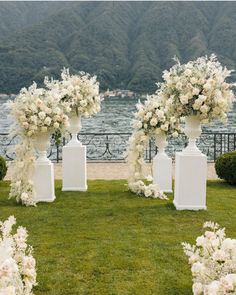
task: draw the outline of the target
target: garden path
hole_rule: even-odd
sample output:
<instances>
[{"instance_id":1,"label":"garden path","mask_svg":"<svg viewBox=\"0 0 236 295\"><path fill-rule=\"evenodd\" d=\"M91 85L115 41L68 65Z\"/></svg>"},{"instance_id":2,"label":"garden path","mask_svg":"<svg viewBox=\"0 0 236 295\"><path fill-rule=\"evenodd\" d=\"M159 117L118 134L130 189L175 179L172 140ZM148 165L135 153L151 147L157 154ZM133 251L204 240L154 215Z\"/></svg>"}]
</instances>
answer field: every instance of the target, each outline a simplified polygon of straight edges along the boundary
<instances>
[{"instance_id":1,"label":"garden path","mask_svg":"<svg viewBox=\"0 0 236 295\"><path fill-rule=\"evenodd\" d=\"M129 174L128 169L128 164L124 163L118 163L116 162L112 163L108 162L102 163L93 163L89 162L87 166L88 179L104 179L108 180L115 179L127 179ZM209 180L213 180L218 179L218 178L215 172L214 163L208 163L208 178ZM55 163L54 166L55 173L55 177L56 179L60 179L62 178L62 174L61 163ZM145 166L144 164L144 169L145 175L151 174L151 164L146 164ZM5 179L9 180L11 176L11 168L9 167L7 175ZM173 166L173 175L174 173L174 164Z\"/></svg>"}]
</instances>

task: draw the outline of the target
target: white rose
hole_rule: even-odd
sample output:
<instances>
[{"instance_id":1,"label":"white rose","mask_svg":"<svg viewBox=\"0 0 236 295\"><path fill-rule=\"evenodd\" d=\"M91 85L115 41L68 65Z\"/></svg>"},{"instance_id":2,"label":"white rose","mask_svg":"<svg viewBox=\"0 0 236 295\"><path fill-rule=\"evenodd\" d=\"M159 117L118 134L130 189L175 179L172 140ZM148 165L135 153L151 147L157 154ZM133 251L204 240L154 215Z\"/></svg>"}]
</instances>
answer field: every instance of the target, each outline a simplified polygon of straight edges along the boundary
<instances>
[{"instance_id":1,"label":"white rose","mask_svg":"<svg viewBox=\"0 0 236 295\"><path fill-rule=\"evenodd\" d=\"M157 124L157 119L156 118L152 118L150 122L151 127L152 126L156 126Z\"/></svg>"},{"instance_id":2,"label":"white rose","mask_svg":"<svg viewBox=\"0 0 236 295\"><path fill-rule=\"evenodd\" d=\"M195 275L203 272L204 268L203 264L199 262L197 262L193 264L191 268L192 273Z\"/></svg>"},{"instance_id":3,"label":"white rose","mask_svg":"<svg viewBox=\"0 0 236 295\"><path fill-rule=\"evenodd\" d=\"M203 85L204 90L209 91L212 87L212 86L208 81L207 83Z\"/></svg>"},{"instance_id":4,"label":"white rose","mask_svg":"<svg viewBox=\"0 0 236 295\"><path fill-rule=\"evenodd\" d=\"M177 138L179 134L178 133L177 131L176 131L172 133L172 136L175 138Z\"/></svg>"},{"instance_id":5,"label":"white rose","mask_svg":"<svg viewBox=\"0 0 236 295\"><path fill-rule=\"evenodd\" d=\"M62 114L61 113L61 109L58 107L57 106L54 110L54 113L58 115Z\"/></svg>"},{"instance_id":6,"label":"white rose","mask_svg":"<svg viewBox=\"0 0 236 295\"><path fill-rule=\"evenodd\" d=\"M140 129L141 127L142 129L142 122L138 121L136 124L136 128Z\"/></svg>"},{"instance_id":7,"label":"white rose","mask_svg":"<svg viewBox=\"0 0 236 295\"><path fill-rule=\"evenodd\" d=\"M227 238L223 241L222 245L222 249L228 251L226 250L231 250L236 249L236 240L234 239Z\"/></svg>"},{"instance_id":8,"label":"white rose","mask_svg":"<svg viewBox=\"0 0 236 295\"><path fill-rule=\"evenodd\" d=\"M168 124L163 124L160 126L161 130L166 131L168 131Z\"/></svg>"},{"instance_id":9,"label":"white rose","mask_svg":"<svg viewBox=\"0 0 236 295\"><path fill-rule=\"evenodd\" d=\"M182 83L180 82L179 81L176 85L176 89L181 90L182 88Z\"/></svg>"},{"instance_id":10,"label":"white rose","mask_svg":"<svg viewBox=\"0 0 236 295\"><path fill-rule=\"evenodd\" d=\"M184 73L187 77L191 76L192 72L190 69L186 69Z\"/></svg>"},{"instance_id":11,"label":"white rose","mask_svg":"<svg viewBox=\"0 0 236 295\"><path fill-rule=\"evenodd\" d=\"M42 120L44 120L46 116L45 112L42 112L42 111L38 113L39 118Z\"/></svg>"},{"instance_id":12,"label":"white rose","mask_svg":"<svg viewBox=\"0 0 236 295\"><path fill-rule=\"evenodd\" d=\"M52 121L50 117L46 117L45 122L44 120L44 124L48 125L49 127L51 123L51 121Z\"/></svg>"},{"instance_id":13,"label":"white rose","mask_svg":"<svg viewBox=\"0 0 236 295\"><path fill-rule=\"evenodd\" d=\"M204 104L204 106L203 104L200 108L200 111L203 113L207 113L209 111L209 107L208 106Z\"/></svg>"},{"instance_id":14,"label":"white rose","mask_svg":"<svg viewBox=\"0 0 236 295\"><path fill-rule=\"evenodd\" d=\"M83 107L87 106L87 101L85 100L81 100L80 103L81 106Z\"/></svg>"},{"instance_id":15,"label":"white rose","mask_svg":"<svg viewBox=\"0 0 236 295\"><path fill-rule=\"evenodd\" d=\"M196 240L196 245L199 246L203 246L205 242L205 240L204 236L199 236Z\"/></svg>"},{"instance_id":16,"label":"white rose","mask_svg":"<svg viewBox=\"0 0 236 295\"><path fill-rule=\"evenodd\" d=\"M192 90L192 94L195 95L199 95L200 90L198 88L195 88Z\"/></svg>"},{"instance_id":17,"label":"white rose","mask_svg":"<svg viewBox=\"0 0 236 295\"><path fill-rule=\"evenodd\" d=\"M55 122L53 126L54 126L55 129L58 129L60 125L59 124L58 122Z\"/></svg>"},{"instance_id":18,"label":"white rose","mask_svg":"<svg viewBox=\"0 0 236 295\"><path fill-rule=\"evenodd\" d=\"M180 102L185 105L186 104L188 103L188 96L186 95L180 95Z\"/></svg>"}]
</instances>

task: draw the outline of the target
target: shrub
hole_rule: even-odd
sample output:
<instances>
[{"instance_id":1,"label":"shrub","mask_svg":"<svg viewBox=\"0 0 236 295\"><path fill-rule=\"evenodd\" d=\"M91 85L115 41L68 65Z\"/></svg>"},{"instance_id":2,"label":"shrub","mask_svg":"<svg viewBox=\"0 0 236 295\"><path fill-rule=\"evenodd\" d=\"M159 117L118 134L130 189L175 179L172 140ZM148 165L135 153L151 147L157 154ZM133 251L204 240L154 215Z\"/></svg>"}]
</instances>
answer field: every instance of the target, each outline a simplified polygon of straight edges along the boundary
<instances>
[{"instance_id":1,"label":"shrub","mask_svg":"<svg viewBox=\"0 0 236 295\"><path fill-rule=\"evenodd\" d=\"M223 179L229 183L235 185L236 183L236 151L232 151L224 154L217 158L215 165L216 172L219 178Z\"/></svg>"},{"instance_id":2,"label":"shrub","mask_svg":"<svg viewBox=\"0 0 236 295\"><path fill-rule=\"evenodd\" d=\"M4 179L4 178L6 175L7 171L7 167L6 162L4 158L0 156L0 180Z\"/></svg>"}]
</instances>

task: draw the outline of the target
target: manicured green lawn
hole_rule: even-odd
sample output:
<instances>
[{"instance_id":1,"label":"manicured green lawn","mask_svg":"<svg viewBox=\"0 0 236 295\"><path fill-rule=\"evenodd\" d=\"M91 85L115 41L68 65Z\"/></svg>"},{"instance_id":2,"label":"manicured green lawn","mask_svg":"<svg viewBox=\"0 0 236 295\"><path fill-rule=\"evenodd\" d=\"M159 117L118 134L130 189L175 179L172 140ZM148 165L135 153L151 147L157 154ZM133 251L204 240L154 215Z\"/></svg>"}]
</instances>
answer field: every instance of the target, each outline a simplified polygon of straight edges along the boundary
<instances>
[{"instance_id":1,"label":"manicured green lawn","mask_svg":"<svg viewBox=\"0 0 236 295\"><path fill-rule=\"evenodd\" d=\"M39 285L35 290L35 295L73 295L86 294L113 295L138 294L142 295L151 294L157 294L186 295L191 294L191 276L188 264L181 247L181 241L193 242L201 232L203 221L212 220L227 228L226 233L230 236L236 238L236 188L221 182L208 182L207 199L208 210L199 212L183 211L176 211L172 204L172 194L169 201L139 198L126 190L125 181L89 181L89 192L61 192L61 182L56 181L56 201L51 204L42 203L36 208L28 208L18 205L12 200L7 199L9 188L8 182L0 182L0 219L3 220L13 214L17 219L18 224L27 227L29 234L29 243L34 246L37 263Z\"/></svg>"}]
</instances>

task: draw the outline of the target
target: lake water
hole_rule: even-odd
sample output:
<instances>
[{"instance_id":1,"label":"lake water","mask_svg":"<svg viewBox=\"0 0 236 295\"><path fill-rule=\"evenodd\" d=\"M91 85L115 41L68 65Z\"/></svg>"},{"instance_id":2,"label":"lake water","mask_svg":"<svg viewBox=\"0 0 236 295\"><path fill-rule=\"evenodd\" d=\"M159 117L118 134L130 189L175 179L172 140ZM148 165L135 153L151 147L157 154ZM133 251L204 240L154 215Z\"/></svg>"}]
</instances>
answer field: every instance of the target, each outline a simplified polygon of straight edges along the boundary
<instances>
[{"instance_id":1,"label":"lake water","mask_svg":"<svg viewBox=\"0 0 236 295\"><path fill-rule=\"evenodd\" d=\"M82 132L85 133L126 133L126 132L130 133L131 131L130 123L133 118L133 113L136 109L135 106L139 100L135 98L110 97L105 99L102 103L102 108L100 113L93 117L89 119L82 119ZM231 132L236 132L236 102L234 102L233 108L228 117L229 117L227 126L219 122L215 122L211 124L206 127L204 127L204 131ZM4 108L4 104L9 98L0 96L0 133L7 133L9 129L11 123L8 117L8 111Z\"/></svg>"}]
</instances>

